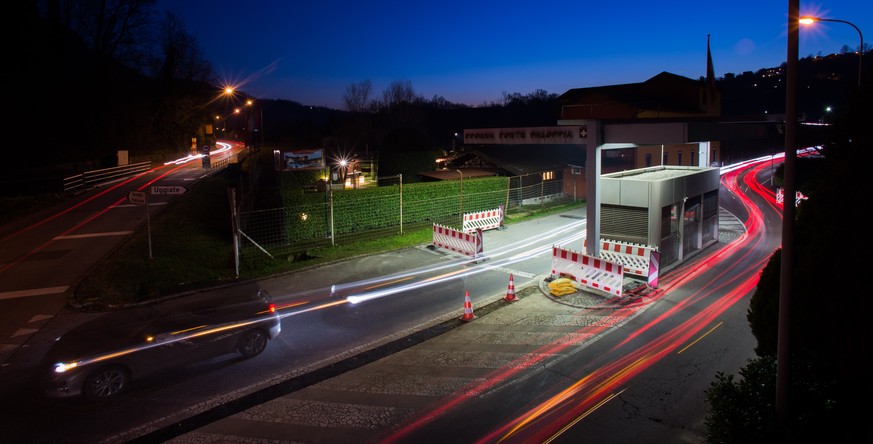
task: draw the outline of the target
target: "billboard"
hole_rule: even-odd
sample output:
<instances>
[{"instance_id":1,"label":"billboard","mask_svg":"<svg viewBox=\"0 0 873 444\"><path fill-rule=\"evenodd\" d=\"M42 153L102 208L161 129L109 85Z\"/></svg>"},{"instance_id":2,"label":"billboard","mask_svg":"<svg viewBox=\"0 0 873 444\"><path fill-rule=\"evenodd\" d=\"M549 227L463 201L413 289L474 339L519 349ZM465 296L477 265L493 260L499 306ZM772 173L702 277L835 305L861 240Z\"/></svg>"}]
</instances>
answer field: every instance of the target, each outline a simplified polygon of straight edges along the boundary
<instances>
[{"instance_id":1,"label":"billboard","mask_svg":"<svg viewBox=\"0 0 873 444\"><path fill-rule=\"evenodd\" d=\"M282 152L282 170L319 170L325 168L324 149L313 149L311 150L294 150Z\"/></svg>"}]
</instances>

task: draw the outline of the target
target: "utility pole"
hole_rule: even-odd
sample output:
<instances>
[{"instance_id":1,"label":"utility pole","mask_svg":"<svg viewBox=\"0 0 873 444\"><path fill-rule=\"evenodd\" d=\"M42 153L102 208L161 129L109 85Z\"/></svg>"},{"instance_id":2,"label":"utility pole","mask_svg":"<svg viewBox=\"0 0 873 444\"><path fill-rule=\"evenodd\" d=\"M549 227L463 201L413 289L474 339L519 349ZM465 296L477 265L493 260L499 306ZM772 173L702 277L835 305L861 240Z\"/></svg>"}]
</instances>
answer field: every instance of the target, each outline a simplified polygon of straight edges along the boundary
<instances>
[{"instance_id":1,"label":"utility pole","mask_svg":"<svg viewBox=\"0 0 873 444\"><path fill-rule=\"evenodd\" d=\"M784 188L782 234L782 243L778 321L776 393L776 415L781 427L787 425L790 417L789 407L790 403L789 395L790 383L791 351L790 337L791 325L791 300L793 289L795 204L796 187L795 180L796 146L795 136L797 119L796 110L798 45L799 35L799 0L788 0L788 32L786 78L786 104L784 176Z\"/></svg>"}]
</instances>

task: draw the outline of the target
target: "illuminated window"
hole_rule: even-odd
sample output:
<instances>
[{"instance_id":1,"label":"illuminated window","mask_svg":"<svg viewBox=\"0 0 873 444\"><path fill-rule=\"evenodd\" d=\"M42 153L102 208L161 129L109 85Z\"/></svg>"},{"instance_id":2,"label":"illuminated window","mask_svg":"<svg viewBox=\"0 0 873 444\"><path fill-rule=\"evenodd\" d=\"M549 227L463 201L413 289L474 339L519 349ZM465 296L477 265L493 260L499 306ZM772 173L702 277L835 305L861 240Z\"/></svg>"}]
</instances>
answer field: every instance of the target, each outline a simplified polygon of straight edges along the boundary
<instances>
[{"instance_id":1,"label":"illuminated window","mask_svg":"<svg viewBox=\"0 0 873 444\"><path fill-rule=\"evenodd\" d=\"M554 172L552 171L542 172L542 180L550 180L554 179Z\"/></svg>"}]
</instances>

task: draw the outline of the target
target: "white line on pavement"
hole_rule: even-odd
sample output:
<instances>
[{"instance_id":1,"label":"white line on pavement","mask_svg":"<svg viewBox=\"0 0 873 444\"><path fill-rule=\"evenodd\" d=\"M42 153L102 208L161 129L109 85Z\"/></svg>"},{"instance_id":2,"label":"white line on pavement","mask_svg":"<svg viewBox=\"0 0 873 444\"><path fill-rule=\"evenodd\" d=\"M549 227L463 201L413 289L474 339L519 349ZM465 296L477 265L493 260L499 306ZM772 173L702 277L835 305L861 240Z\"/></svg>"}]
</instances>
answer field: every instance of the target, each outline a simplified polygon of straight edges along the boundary
<instances>
[{"instance_id":1,"label":"white line on pavement","mask_svg":"<svg viewBox=\"0 0 873 444\"><path fill-rule=\"evenodd\" d=\"M63 293L70 287L68 286L60 286L56 287L50 287L35 289L14 291L0 292L0 299L10 299L28 297L45 295Z\"/></svg>"},{"instance_id":2,"label":"white line on pavement","mask_svg":"<svg viewBox=\"0 0 873 444\"><path fill-rule=\"evenodd\" d=\"M134 233L134 231L119 231L115 232L110 232L90 233L73 235L59 236L55 237L54 240L76 239L85 238L99 237L114 236L125 236Z\"/></svg>"}]
</instances>

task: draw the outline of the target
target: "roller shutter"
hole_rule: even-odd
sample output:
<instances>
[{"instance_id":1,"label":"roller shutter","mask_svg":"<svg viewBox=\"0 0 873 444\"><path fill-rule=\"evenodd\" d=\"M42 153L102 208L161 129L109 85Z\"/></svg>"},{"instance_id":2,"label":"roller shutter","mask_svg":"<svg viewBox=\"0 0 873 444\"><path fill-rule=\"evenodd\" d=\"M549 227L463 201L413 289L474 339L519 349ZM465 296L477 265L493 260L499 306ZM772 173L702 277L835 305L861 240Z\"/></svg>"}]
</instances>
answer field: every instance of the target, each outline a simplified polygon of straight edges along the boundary
<instances>
[{"instance_id":1,"label":"roller shutter","mask_svg":"<svg viewBox=\"0 0 873 444\"><path fill-rule=\"evenodd\" d=\"M601 236L605 239L646 244L648 235L648 208L607 205L605 204L601 206Z\"/></svg>"}]
</instances>

